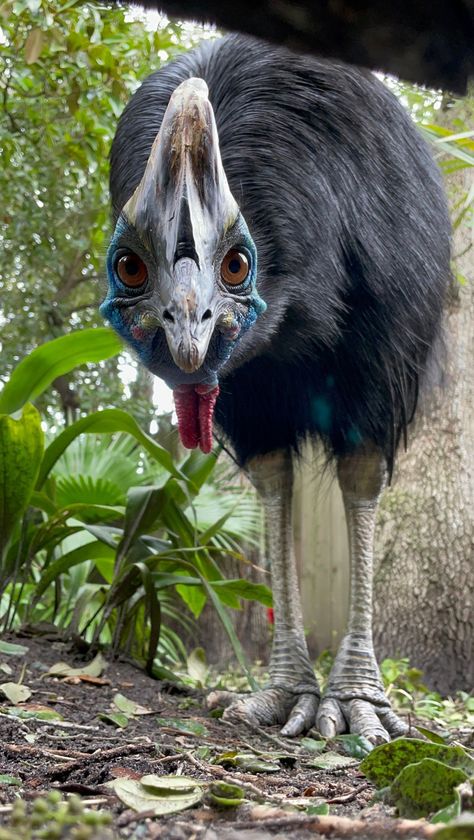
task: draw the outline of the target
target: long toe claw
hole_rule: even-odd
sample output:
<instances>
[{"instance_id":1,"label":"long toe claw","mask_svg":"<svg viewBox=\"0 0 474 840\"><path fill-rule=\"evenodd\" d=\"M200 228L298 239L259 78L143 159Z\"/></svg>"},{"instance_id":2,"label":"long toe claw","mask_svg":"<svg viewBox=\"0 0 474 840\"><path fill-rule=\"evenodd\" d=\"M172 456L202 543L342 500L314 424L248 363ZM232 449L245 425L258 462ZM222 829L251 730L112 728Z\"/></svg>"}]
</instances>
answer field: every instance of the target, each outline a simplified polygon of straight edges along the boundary
<instances>
[{"instance_id":1,"label":"long toe claw","mask_svg":"<svg viewBox=\"0 0 474 840\"><path fill-rule=\"evenodd\" d=\"M363 736L372 744L376 745L390 741L390 735L381 723L377 714L376 707L364 700L352 700L349 704L349 711L348 715L350 724L350 732Z\"/></svg>"},{"instance_id":2,"label":"long toe claw","mask_svg":"<svg viewBox=\"0 0 474 840\"><path fill-rule=\"evenodd\" d=\"M288 737L294 737L308 731L314 724L318 706L319 698L313 694L305 694L300 696L292 710L288 719L281 731L281 734Z\"/></svg>"},{"instance_id":3,"label":"long toe claw","mask_svg":"<svg viewBox=\"0 0 474 840\"><path fill-rule=\"evenodd\" d=\"M346 722L340 706L338 702L332 698L329 697L322 700L318 711L316 722L317 727L320 733L323 737L330 738L334 737L338 734L343 733L346 729Z\"/></svg>"}]
</instances>

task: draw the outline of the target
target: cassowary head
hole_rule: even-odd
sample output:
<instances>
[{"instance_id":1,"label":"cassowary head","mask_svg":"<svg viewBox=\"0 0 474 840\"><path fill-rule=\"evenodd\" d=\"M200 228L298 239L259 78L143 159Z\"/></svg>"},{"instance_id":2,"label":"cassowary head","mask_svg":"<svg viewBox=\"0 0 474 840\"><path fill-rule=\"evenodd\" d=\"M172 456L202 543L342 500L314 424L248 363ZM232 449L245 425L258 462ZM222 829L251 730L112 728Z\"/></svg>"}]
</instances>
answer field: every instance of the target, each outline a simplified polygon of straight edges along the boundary
<instances>
[{"instance_id":1,"label":"cassowary head","mask_svg":"<svg viewBox=\"0 0 474 840\"><path fill-rule=\"evenodd\" d=\"M178 86L171 97L140 183L120 214L107 254L108 294L100 310L120 335L133 346L143 364L174 389L179 426L183 443L190 448L200 445L204 451L210 451L212 440L212 412L218 393L219 370L228 359L242 334L252 325L266 306L256 291L257 256L255 246L243 217L229 187L221 159L216 124L205 81L192 77Z\"/></svg>"}]
</instances>

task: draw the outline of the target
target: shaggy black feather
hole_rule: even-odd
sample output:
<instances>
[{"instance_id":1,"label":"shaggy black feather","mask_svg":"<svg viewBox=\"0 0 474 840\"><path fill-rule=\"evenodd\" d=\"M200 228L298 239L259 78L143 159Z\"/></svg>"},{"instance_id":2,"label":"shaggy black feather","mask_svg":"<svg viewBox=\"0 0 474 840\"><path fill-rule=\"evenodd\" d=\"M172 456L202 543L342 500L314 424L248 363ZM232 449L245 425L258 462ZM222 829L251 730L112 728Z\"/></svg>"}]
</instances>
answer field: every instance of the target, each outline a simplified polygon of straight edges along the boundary
<instances>
[{"instance_id":1,"label":"shaggy black feather","mask_svg":"<svg viewBox=\"0 0 474 840\"><path fill-rule=\"evenodd\" d=\"M111 193L116 217L139 183L171 93L183 79L197 75L207 82L219 132L222 156L230 187L241 208L259 252L258 288L269 309L240 342L224 373L215 418L233 446L240 462L281 447L297 448L307 434L320 436L330 454L341 455L368 439L383 448L391 470L396 447L415 411L419 387L441 328L442 307L449 278L449 221L440 175L423 140L394 96L370 73L328 61L302 57L239 35L206 43L147 78L131 100L120 119L111 154Z\"/></svg>"}]
</instances>

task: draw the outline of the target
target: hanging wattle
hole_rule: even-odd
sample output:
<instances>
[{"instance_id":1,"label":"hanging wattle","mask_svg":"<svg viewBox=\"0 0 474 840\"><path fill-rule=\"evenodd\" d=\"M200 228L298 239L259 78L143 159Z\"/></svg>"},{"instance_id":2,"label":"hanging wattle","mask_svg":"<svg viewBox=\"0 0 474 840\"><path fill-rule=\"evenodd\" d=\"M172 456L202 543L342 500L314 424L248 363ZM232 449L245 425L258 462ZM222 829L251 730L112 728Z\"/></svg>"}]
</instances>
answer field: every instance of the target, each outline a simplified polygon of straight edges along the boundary
<instances>
[{"instance_id":1,"label":"hanging wattle","mask_svg":"<svg viewBox=\"0 0 474 840\"><path fill-rule=\"evenodd\" d=\"M219 393L219 386L211 387L211 388L203 384L199 385L181 385L174 389L173 393L178 423L178 428L181 441L186 448L191 449L199 447L203 453L208 454L212 448L213 422L214 407Z\"/></svg>"}]
</instances>

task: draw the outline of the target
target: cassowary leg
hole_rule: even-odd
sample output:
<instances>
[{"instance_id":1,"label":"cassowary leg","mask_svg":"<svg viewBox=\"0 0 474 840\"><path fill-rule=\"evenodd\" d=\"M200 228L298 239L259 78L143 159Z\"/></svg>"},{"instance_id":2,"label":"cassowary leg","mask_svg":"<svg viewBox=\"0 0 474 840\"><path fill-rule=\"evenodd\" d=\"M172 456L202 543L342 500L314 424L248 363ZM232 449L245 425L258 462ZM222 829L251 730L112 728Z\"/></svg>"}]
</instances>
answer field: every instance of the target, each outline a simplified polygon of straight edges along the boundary
<instances>
[{"instance_id":1,"label":"cassowary leg","mask_svg":"<svg viewBox=\"0 0 474 840\"><path fill-rule=\"evenodd\" d=\"M249 476L264 502L266 541L267 551L271 561L274 608L274 638L269 668L271 684L264 690L237 698L229 692L216 692L207 699L210 706L229 704L223 718L230 720L246 720L261 725L284 724L282 734L294 737L314 725L320 694L319 688L308 655L304 632L293 545L291 510L293 477L291 454L280 451L263 457L253 459L248 465Z\"/></svg>"},{"instance_id":2,"label":"cassowary leg","mask_svg":"<svg viewBox=\"0 0 474 840\"><path fill-rule=\"evenodd\" d=\"M372 445L366 445L353 454L340 458L338 462L338 477L343 496L349 535L351 574L351 589L348 628L340 646L317 716L317 725L322 735L330 737L345 731L361 734L375 744L406 733L408 728L394 713L385 694L373 647L372 632L373 550L375 524L378 502L386 482L386 464L382 453Z\"/></svg>"}]
</instances>

